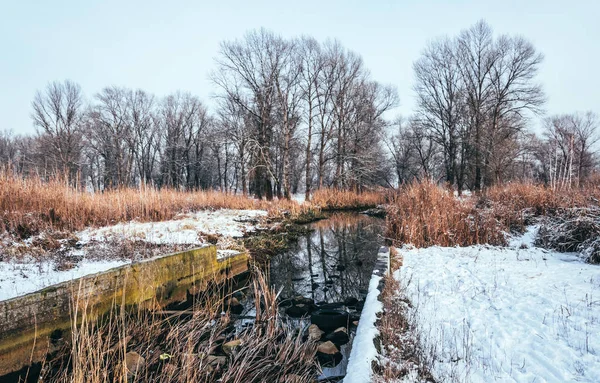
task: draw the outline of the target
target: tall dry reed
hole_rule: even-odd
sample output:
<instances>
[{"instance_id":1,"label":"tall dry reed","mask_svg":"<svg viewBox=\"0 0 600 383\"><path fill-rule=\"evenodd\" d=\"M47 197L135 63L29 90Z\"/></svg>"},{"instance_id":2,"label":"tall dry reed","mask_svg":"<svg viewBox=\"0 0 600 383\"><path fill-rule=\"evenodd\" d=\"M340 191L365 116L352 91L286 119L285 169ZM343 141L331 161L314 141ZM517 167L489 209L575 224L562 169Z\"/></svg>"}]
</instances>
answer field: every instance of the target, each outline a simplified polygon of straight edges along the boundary
<instances>
[{"instance_id":1,"label":"tall dry reed","mask_svg":"<svg viewBox=\"0 0 600 383\"><path fill-rule=\"evenodd\" d=\"M430 181L410 183L402 187L392 198L387 210L386 224L388 237L392 238L398 244L411 244L417 247L437 246L465 246L482 243L497 244L505 243L501 225L493 216L492 212L484 209L476 209L474 199L461 199L455 198L452 191L444 188Z\"/></svg>"},{"instance_id":2,"label":"tall dry reed","mask_svg":"<svg viewBox=\"0 0 600 383\"><path fill-rule=\"evenodd\" d=\"M132 220L145 221L158 221L171 219L178 214L205 209L227 208L232 209L263 209L276 216L284 212L295 214L309 207L300 207L296 202L284 200L270 202L258 200L242 195L228 194L215 191L183 191L164 188L158 189L151 187L129 188L93 193L76 189L58 180L43 181L38 178L22 178L3 172L0 176L0 231L6 231L25 238L45 230L79 230L89 226L103 226Z\"/></svg>"},{"instance_id":3,"label":"tall dry reed","mask_svg":"<svg viewBox=\"0 0 600 383\"><path fill-rule=\"evenodd\" d=\"M329 188L315 191L311 199L312 204L316 205L325 210L347 210L374 207L378 205L386 203L387 199L387 192L383 191L366 191L359 193L352 191L348 191Z\"/></svg>"}]
</instances>

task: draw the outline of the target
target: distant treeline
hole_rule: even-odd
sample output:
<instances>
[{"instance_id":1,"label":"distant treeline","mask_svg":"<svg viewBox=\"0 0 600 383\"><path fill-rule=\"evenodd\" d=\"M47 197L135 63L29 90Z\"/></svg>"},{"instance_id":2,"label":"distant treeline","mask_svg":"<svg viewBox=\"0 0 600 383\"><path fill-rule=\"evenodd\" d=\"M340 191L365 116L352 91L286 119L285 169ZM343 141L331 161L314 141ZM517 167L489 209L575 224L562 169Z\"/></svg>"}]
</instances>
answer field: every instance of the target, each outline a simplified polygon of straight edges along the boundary
<instances>
[{"instance_id":1,"label":"distant treeline","mask_svg":"<svg viewBox=\"0 0 600 383\"><path fill-rule=\"evenodd\" d=\"M310 37L286 39L263 29L250 32L239 40L222 42L211 77L218 94L215 110L208 110L200 99L189 93L177 92L160 99L144 91L111 86L86 99L79 85L71 81L53 82L34 96L31 116L38 133L32 136L15 136L6 131L0 138L0 162L22 175L49 178L66 175L72 185L99 190L144 184L190 190L211 189L249 194L270 199L326 187L357 191L427 178L463 189L476 189L514 179L530 179L558 186L569 186L589 176L595 168L594 148L598 119L591 113L551 117L544 120L545 134L541 139L526 128L542 114L545 97L535 79L543 58L524 37L494 36L490 27L482 21L453 38L447 37L430 42L414 65L414 89L418 102L413 117L388 119L398 100L396 88L374 81L360 56L335 41L320 42Z\"/></svg>"}]
</instances>

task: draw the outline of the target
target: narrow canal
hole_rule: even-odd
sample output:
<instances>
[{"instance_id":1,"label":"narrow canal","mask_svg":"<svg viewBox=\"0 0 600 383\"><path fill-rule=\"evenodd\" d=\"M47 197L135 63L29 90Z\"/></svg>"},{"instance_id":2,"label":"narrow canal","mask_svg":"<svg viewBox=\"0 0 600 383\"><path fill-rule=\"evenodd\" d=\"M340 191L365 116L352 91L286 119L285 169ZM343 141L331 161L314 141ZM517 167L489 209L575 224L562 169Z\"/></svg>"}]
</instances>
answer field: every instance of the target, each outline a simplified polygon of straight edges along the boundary
<instances>
[{"instance_id":1,"label":"narrow canal","mask_svg":"<svg viewBox=\"0 0 600 383\"><path fill-rule=\"evenodd\" d=\"M384 243L384 220L361 214L344 212L331 214L328 218L308 225L310 231L287 251L272 258L269 271L270 283L277 291L281 291L281 307L289 321L298 321L298 326L305 329L312 323L316 323L324 333L321 340L332 340L341 353L326 362L321 378L344 377L352 343L352 340L368 288L378 250ZM338 336L332 336L331 328L327 328L328 324L321 313L346 315L348 339L342 339Z\"/></svg>"}]
</instances>

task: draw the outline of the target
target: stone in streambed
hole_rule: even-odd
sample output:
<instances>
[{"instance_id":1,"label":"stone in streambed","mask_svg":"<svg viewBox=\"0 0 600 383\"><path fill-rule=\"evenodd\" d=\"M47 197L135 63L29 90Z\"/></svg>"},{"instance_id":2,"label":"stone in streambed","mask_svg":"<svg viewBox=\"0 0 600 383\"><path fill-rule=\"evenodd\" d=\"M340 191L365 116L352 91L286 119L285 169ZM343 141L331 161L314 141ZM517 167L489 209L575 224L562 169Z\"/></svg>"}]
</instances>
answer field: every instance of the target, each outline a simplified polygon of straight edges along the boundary
<instances>
[{"instance_id":1,"label":"stone in streambed","mask_svg":"<svg viewBox=\"0 0 600 383\"><path fill-rule=\"evenodd\" d=\"M314 304L314 300L306 297L301 296L297 296L293 298L292 303L297 305L299 304L308 305L312 305Z\"/></svg>"},{"instance_id":2,"label":"stone in streambed","mask_svg":"<svg viewBox=\"0 0 600 383\"><path fill-rule=\"evenodd\" d=\"M333 342L335 345L340 346L348 343L349 341L349 336L346 328L344 327L340 327L335 330L331 333L326 336L326 340Z\"/></svg>"},{"instance_id":3,"label":"stone in streambed","mask_svg":"<svg viewBox=\"0 0 600 383\"><path fill-rule=\"evenodd\" d=\"M341 362L343 357L336 345L330 341L322 343L318 346L316 355L319 362L323 367L334 367Z\"/></svg>"},{"instance_id":4,"label":"stone in streambed","mask_svg":"<svg viewBox=\"0 0 600 383\"><path fill-rule=\"evenodd\" d=\"M211 355L207 355L206 360L207 364L213 367L220 365L222 366L226 364L228 360L226 356Z\"/></svg>"},{"instance_id":5,"label":"stone in streambed","mask_svg":"<svg viewBox=\"0 0 600 383\"><path fill-rule=\"evenodd\" d=\"M354 307L357 305L358 301L358 299L354 297L349 297L344 300L344 305L348 306L349 307Z\"/></svg>"},{"instance_id":6,"label":"stone in streambed","mask_svg":"<svg viewBox=\"0 0 600 383\"><path fill-rule=\"evenodd\" d=\"M324 331L321 330L317 325L313 324L311 324L308 329L308 340L311 341L320 341L324 335Z\"/></svg>"},{"instance_id":7,"label":"stone in streambed","mask_svg":"<svg viewBox=\"0 0 600 383\"><path fill-rule=\"evenodd\" d=\"M311 306L310 306L303 304L296 304L286 309L285 312L287 315L293 318L300 318L308 315L311 311Z\"/></svg>"},{"instance_id":8,"label":"stone in streambed","mask_svg":"<svg viewBox=\"0 0 600 383\"><path fill-rule=\"evenodd\" d=\"M232 297L229 301L229 311L233 314L238 315L242 313L244 309L244 307L239 301L236 297Z\"/></svg>"},{"instance_id":9,"label":"stone in streambed","mask_svg":"<svg viewBox=\"0 0 600 383\"><path fill-rule=\"evenodd\" d=\"M136 352L132 351L126 353L124 361L127 373L128 378L133 378L143 367L145 363L145 359Z\"/></svg>"},{"instance_id":10,"label":"stone in streambed","mask_svg":"<svg viewBox=\"0 0 600 383\"><path fill-rule=\"evenodd\" d=\"M228 355L231 355L235 350L241 346L241 341L240 339L236 339L223 344L222 347L224 353Z\"/></svg>"}]
</instances>

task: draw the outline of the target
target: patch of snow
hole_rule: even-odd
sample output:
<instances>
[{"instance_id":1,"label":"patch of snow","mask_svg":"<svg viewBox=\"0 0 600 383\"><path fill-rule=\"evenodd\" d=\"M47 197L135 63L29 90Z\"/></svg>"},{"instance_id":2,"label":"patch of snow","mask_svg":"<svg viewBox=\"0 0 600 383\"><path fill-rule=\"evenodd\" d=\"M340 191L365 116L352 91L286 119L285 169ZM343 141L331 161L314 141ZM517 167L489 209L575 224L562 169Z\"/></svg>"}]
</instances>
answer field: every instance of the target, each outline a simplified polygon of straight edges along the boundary
<instances>
[{"instance_id":1,"label":"patch of snow","mask_svg":"<svg viewBox=\"0 0 600 383\"><path fill-rule=\"evenodd\" d=\"M509 247L520 248L529 248L534 247L535 239L537 235L539 229L539 225L533 225L528 227L523 235L510 236L509 241Z\"/></svg>"},{"instance_id":2,"label":"patch of snow","mask_svg":"<svg viewBox=\"0 0 600 383\"><path fill-rule=\"evenodd\" d=\"M452 382L536 382L600 382L600 267L580 262L576 254L563 254L536 248L521 248L522 243L531 246L537 228L530 228L522 238L512 238L510 248L483 246L456 248L431 247L422 249L408 248L398 249L403 258L403 266L393 275L402 284L413 306L423 349L434 361L432 372L437 381Z\"/></svg>"},{"instance_id":3,"label":"patch of snow","mask_svg":"<svg viewBox=\"0 0 600 383\"><path fill-rule=\"evenodd\" d=\"M217 259L223 259L240 254L240 252L236 250L230 250L226 249L224 250L218 249L217 252Z\"/></svg>"},{"instance_id":4,"label":"patch of snow","mask_svg":"<svg viewBox=\"0 0 600 383\"><path fill-rule=\"evenodd\" d=\"M380 292L378 288L379 283L382 277L373 274L369 284L369 289L361 315L355 337L352 343L352 350L349 359L345 377L343 383L361 383L370 382L372 374L371 363L377 358L378 354L373 341L379 332L375 324L377 318L377 314L383 309L383 305L378 299Z\"/></svg>"},{"instance_id":5,"label":"patch of snow","mask_svg":"<svg viewBox=\"0 0 600 383\"><path fill-rule=\"evenodd\" d=\"M56 270L57 264L52 261L41 261L24 263L15 261L4 262L0 262L0 301L31 293L52 285L78 278L83 276L97 273L121 266L130 262L127 260L101 260L96 261L86 260L82 260L74 268L67 270Z\"/></svg>"},{"instance_id":6,"label":"patch of snow","mask_svg":"<svg viewBox=\"0 0 600 383\"><path fill-rule=\"evenodd\" d=\"M125 239L142 241L154 244L203 244L199 234L210 234L236 238L243 237L246 232L251 232L257 229L256 221L266 216L268 212L261 210L243 210L221 209L214 211L205 210L182 215L173 220L158 222L128 222L106 227L85 230L76 234L82 244L94 241L98 242Z\"/></svg>"},{"instance_id":7,"label":"patch of snow","mask_svg":"<svg viewBox=\"0 0 600 383\"><path fill-rule=\"evenodd\" d=\"M292 194L291 197L292 200L298 202L296 203L302 204L306 201L305 194L306 193L294 193L296 194Z\"/></svg>"}]
</instances>

